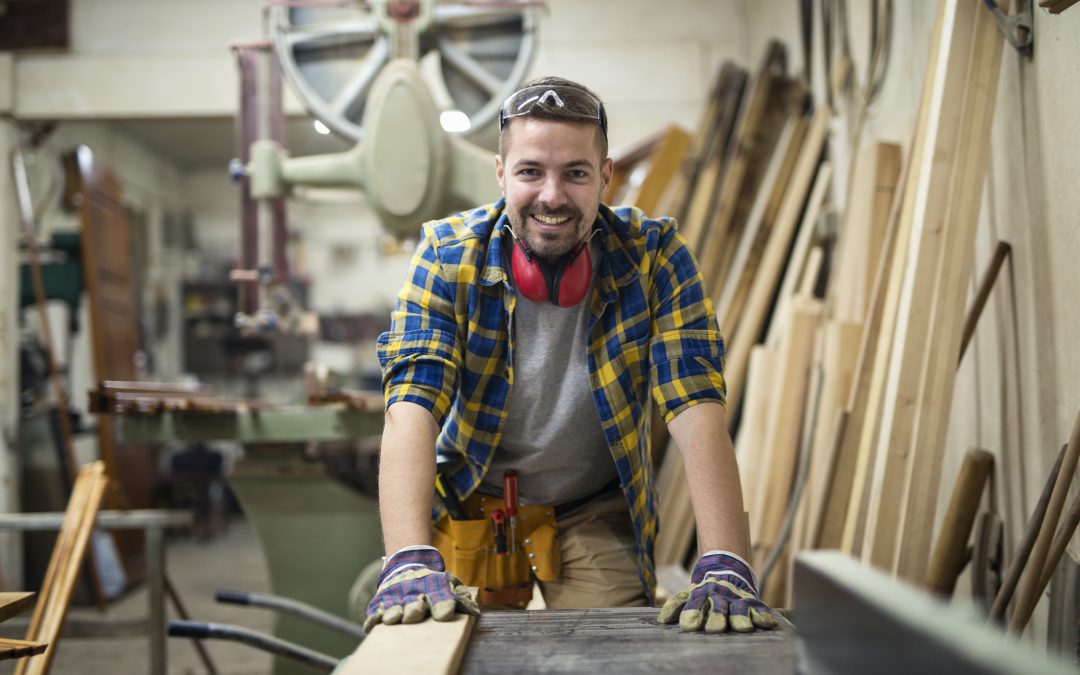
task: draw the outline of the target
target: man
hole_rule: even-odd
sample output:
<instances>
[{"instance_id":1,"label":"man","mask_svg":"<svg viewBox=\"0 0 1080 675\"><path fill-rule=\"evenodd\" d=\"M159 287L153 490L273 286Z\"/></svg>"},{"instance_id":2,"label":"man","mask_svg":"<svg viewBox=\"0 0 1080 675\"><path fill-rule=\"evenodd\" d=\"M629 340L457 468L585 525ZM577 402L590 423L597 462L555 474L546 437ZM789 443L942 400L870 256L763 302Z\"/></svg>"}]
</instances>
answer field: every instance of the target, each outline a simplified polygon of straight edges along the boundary
<instances>
[{"instance_id":1,"label":"man","mask_svg":"<svg viewBox=\"0 0 1080 675\"><path fill-rule=\"evenodd\" d=\"M759 598L748 558L740 482L724 415L723 343L695 261L670 219L651 220L637 209L613 210L600 202L613 174L607 151L607 118L601 100L580 84L557 78L541 78L525 85L502 105L495 171L503 194L499 202L426 224L389 330L378 342L387 405L380 466L380 510L387 555L365 625L451 618L454 612L480 613L464 585L452 572L478 578L492 604L506 604L505 591L522 586L509 556L527 553L548 607L643 606L654 600L653 548L658 526L649 430L651 393L684 459L702 555L692 571L692 585L667 602L658 619L690 631L723 632L775 627L776 620ZM440 496L433 548L432 514L438 455ZM546 518L558 534L545 549L539 518ZM537 516L516 518L518 499ZM460 512L443 516L444 504Z\"/></svg>"}]
</instances>

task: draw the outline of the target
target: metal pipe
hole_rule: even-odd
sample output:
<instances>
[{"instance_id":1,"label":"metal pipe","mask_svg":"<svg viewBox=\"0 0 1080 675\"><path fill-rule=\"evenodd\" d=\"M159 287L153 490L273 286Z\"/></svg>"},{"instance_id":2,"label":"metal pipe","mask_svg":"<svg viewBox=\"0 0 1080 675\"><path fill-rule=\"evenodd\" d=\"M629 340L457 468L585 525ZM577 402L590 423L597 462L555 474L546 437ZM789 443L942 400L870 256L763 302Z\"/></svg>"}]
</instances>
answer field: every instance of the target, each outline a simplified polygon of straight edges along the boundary
<instances>
[{"instance_id":1,"label":"metal pipe","mask_svg":"<svg viewBox=\"0 0 1080 675\"><path fill-rule=\"evenodd\" d=\"M216 600L223 603L261 607L278 610L312 621L330 629L361 640L366 636L362 627L323 610L293 599L270 595L252 594L226 590L218 590L215 595Z\"/></svg>"},{"instance_id":2,"label":"metal pipe","mask_svg":"<svg viewBox=\"0 0 1080 675\"><path fill-rule=\"evenodd\" d=\"M172 620L168 626L168 634L173 637L184 637L196 639L220 639L242 643L281 656L296 660L326 672L332 672L338 664L339 660L324 654L266 634L234 625Z\"/></svg>"}]
</instances>

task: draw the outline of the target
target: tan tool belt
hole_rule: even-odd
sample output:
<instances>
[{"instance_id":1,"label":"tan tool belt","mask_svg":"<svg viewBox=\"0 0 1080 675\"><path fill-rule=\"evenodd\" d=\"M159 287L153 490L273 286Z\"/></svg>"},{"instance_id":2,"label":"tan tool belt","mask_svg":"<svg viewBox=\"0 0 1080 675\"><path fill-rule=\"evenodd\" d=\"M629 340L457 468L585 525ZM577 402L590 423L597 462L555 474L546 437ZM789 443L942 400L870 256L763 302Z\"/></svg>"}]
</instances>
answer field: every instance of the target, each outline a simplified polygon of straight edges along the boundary
<instances>
[{"instance_id":1,"label":"tan tool belt","mask_svg":"<svg viewBox=\"0 0 1080 675\"><path fill-rule=\"evenodd\" d=\"M474 494L462 504L466 514L480 514L479 518L456 520L445 516L435 523L433 542L443 556L448 570L466 584L480 588L480 603L488 605L514 605L524 607L531 597L533 577L542 581L557 581L561 574L561 557L557 536L557 528L554 507L541 505L520 505L514 524L506 523L507 551L504 555L496 552L495 527L490 516L496 508L505 509L502 498Z\"/></svg>"}]
</instances>

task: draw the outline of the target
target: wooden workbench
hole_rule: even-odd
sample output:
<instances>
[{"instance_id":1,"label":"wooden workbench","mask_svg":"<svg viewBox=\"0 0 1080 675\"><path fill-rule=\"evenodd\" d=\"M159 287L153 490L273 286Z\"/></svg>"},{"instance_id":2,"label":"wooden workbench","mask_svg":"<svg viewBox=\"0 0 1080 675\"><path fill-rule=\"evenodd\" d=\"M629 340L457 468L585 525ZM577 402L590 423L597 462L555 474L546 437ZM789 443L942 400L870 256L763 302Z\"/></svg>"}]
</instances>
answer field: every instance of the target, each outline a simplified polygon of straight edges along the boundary
<instances>
[{"instance_id":1,"label":"wooden workbench","mask_svg":"<svg viewBox=\"0 0 1080 675\"><path fill-rule=\"evenodd\" d=\"M487 611L480 617L472 631L459 672L463 675L506 673L617 673L624 675L668 672L752 675L780 674L791 675L794 671L793 632L790 626L776 630L742 634L711 635L682 633L676 625L657 625L656 618L659 610L652 608L546 610L529 612Z\"/></svg>"},{"instance_id":2,"label":"wooden workbench","mask_svg":"<svg viewBox=\"0 0 1080 675\"><path fill-rule=\"evenodd\" d=\"M794 672L793 629L785 621L782 629L746 634L707 635L700 633L682 633L676 625L657 625L658 609L649 608L522 611L486 611L477 620L459 614L454 621L376 627L344 665L340 675L397 675L405 671L455 675L559 673L617 673L624 675L668 672L752 675L790 675Z\"/></svg>"}]
</instances>

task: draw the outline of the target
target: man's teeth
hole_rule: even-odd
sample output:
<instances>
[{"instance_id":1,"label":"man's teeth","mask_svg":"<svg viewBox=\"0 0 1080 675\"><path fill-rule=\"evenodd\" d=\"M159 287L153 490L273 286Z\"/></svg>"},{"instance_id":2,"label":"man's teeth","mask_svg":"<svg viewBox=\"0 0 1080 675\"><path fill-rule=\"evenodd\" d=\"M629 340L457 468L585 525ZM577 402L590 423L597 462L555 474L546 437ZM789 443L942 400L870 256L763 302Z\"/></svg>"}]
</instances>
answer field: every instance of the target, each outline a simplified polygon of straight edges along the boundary
<instances>
[{"instance_id":1,"label":"man's teeth","mask_svg":"<svg viewBox=\"0 0 1080 675\"><path fill-rule=\"evenodd\" d=\"M563 222L568 219L565 217L559 217L535 214L532 216L539 221L545 224L551 225L555 225Z\"/></svg>"}]
</instances>

